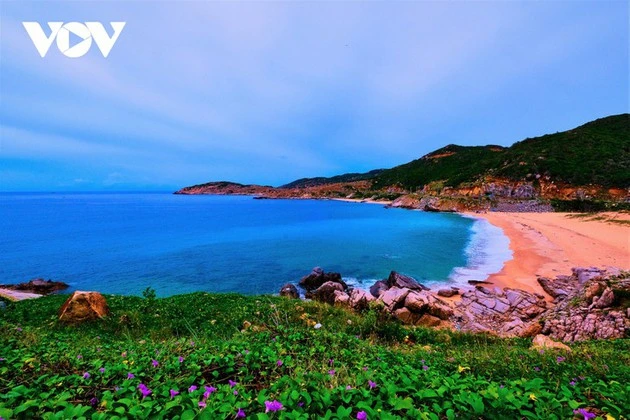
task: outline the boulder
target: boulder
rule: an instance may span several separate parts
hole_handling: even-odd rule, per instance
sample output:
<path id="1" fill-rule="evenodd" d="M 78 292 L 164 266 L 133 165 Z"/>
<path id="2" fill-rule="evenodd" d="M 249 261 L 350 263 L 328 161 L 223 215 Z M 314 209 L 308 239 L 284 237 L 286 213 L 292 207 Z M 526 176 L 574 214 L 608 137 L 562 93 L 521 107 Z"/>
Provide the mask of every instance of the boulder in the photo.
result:
<path id="1" fill-rule="evenodd" d="M 338 291 L 345 292 L 345 287 L 341 283 L 330 281 L 323 284 L 313 292 L 307 292 L 306 297 L 311 299 L 330 304 L 335 304 L 335 292 Z"/>
<path id="2" fill-rule="evenodd" d="M 379 296 L 378 300 L 383 302 L 383 303 L 388 310 L 392 312 L 397 309 L 403 306 L 406 298 L 410 291 L 409 289 L 391 288 L 384 292 Z"/>
<path id="3" fill-rule="evenodd" d="M 615 300 L 614 293 L 610 287 L 606 287 L 606 288 L 601 295 L 597 300 L 593 300 L 593 307 L 603 309 L 612 306 Z"/>
<path id="4" fill-rule="evenodd" d="M 338 290 L 334 290 L 334 305 L 339 306 L 348 306 L 350 297 L 346 292 Z"/>
<path id="5" fill-rule="evenodd" d="M 60 309 L 59 314 L 59 320 L 63 322 L 73 323 L 102 318 L 109 314 L 109 309 L 105 299 L 99 292 L 83 291 L 75 291 L 65 302 Z"/>
<path id="6" fill-rule="evenodd" d="M 308 292 L 318 289 L 322 285 L 327 282 L 334 282 L 339 283 L 343 285 L 343 289 L 347 289 L 347 286 L 342 280 L 340 273 L 328 272 L 330 273 L 325 273 L 324 270 L 319 267 L 315 267 L 309 275 L 303 277 L 299 282 L 299 286 L 303 288 Z"/>
<path id="7" fill-rule="evenodd" d="M 534 337 L 531 349 L 537 350 L 554 349 L 565 350 L 563 351 L 571 352 L 571 348 L 564 344 L 560 342 L 555 341 L 549 337 L 543 334 L 539 334 Z"/>
<path id="8" fill-rule="evenodd" d="M 419 283 L 413 278 L 399 273 L 392 270 L 386 282 L 388 288 L 396 287 L 400 289 L 419 290 L 429 290 L 429 288 Z"/>
<path id="9" fill-rule="evenodd" d="M 459 294 L 459 291 L 451 288 L 452 289 L 442 289 L 438 290 L 437 295 L 443 297 L 451 297 Z"/>
<path id="10" fill-rule="evenodd" d="M 423 314 L 415 323 L 415 325 L 429 327 L 435 327 L 439 326 L 442 322 L 440 318 L 427 314 Z"/>
<path id="11" fill-rule="evenodd" d="M 386 281 L 381 280 L 374 283 L 370 288 L 370 292 L 373 297 L 377 298 L 385 291 L 389 289 L 389 287 Z"/>
<path id="12" fill-rule="evenodd" d="M 368 293 L 361 289 L 354 289 L 350 292 L 349 299 L 349 305 L 354 309 L 359 311 L 367 309 L 369 305 L 369 303 L 375 299 L 370 293 Z"/>
<path id="13" fill-rule="evenodd" d="M 280 290 L 279 294 L 282 296 L 295 299 L 299 298 L 299 292 L 295 285 L 294 285 L 290 283 L 286 283 Z"/>
<path id="14" fill-rule="evenodd" d="M 422 314 L 426 313 L 442 320 L 448 320 L 453 314 L 453 310 L 449 304 L 438 298 L 429 292 L 425 291 L 411 291 L 406 297 L 404 304 L 404 306 L 414 313 Z"/>

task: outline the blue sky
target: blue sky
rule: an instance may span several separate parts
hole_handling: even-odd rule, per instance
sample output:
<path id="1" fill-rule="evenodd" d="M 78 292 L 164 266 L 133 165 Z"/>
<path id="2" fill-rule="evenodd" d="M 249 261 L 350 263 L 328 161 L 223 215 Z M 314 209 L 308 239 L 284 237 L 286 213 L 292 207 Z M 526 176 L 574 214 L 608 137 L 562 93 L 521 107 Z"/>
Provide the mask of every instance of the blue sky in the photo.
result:
<path id="1" fill-rule="evenodd" d="M 0 191 L 141 190 L 168 190 L 217 179 L 278 185 L 300 177 L 330 175 L 398 165 L 450 143 L 466 145 L 493 144 L 507 145 L 524 138 L 569 129 L 596 118 L 628 111 L 629 12 L 627 1 L 315 2 L 177 2 L 173 1 L 51 2 L 3 1 L 1 5 L 0 70 Z M 66 58 L 53 45 L 45 58 L 40 57 L 20 22 L 123 21 L 128 22 L 107 59 L 94 47 L 82 58 Z"/>

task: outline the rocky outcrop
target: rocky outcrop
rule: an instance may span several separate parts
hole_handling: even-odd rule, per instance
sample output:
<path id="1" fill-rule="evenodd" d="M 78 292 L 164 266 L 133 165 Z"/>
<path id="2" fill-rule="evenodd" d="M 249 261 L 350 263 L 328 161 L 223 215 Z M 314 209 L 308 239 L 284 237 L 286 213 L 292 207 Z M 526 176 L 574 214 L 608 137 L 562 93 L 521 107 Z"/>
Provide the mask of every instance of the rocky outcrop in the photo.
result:
<path id="1" fill-rule="evenodd" d="M 544 315 L 543 333 L 562 341 L 581 341 L 591 339 L 602 339 L 623 338 L 630 334 L 630 278 L 630 273 L 621 273 L 617 270 L 605 270 L 594 268 L 574 268 L 572 276 L 561 276 L 554 279 L 546 279 L 545 284 L 554 292 L 560 289 L 568 291 L 566 295 L 556 293 L 556 306 Z"/>
<path id="2" fill-rule="evenodd" d="M 294 285 L 290 283 L 286 283 L 280 290 L 279 294 L 282 296 L 295 299 L 298 299 L 300 295 L 298 290 L 295 285 Z"/>
<path id="3" fill-rule="evenodd" d="M 59 310 L 59 320 L 68 323 L 77 323 L 95 319 L 103 318 L 109 314 L 109 309 L 105 299 L 99 292 L 75 291 L 66 301 Z"/>
<path id="4" fill-rule="evenodd" d="M 506 288 L 502 290 L 496 288 L 491 290 L 483 286 L 476 286 L 475 289 L 465 292 L 462 296 L 461 301 L 456 304 L 456 328 L 463 331 L 474 332 L 489 332 L 502 336 L 530 336 L 540 332 L 540 326 L 535 319 L 548 309 L 544 296 L 516 289 Z"/>
<path id="5" fill-rule="evenodd" d="M 305 276 L 300 280 L 299 285 L 308 292 L 314 291 L 320 287 L 325 283 L 329 282 L 340 283 L 343 287 L 344 291 L 348 287 L 342 280 L 340 273 L 331 272 L 327 273 L 320 267 L 315 267 L 309 275 Z"/>
<path id="6" fill-rule="evenodd" d="M 556 340 L 570 342 L 591 339 L 606 339 L 627 337 L 630 332 L 630 274 L 614 269 L 607 270 L 595 268 L 574 268 L 570 276 L 559 276 L 555 278 L 541 277 L 537 281 L 549 295 L 554 298 L 553 304 L 546 302 L 544 296 L 515 289 L 491 289 L 479 285 L 473 290 L 465 292 L 456 307 L 454 318 L 456 327 L 463 331 L 478 332 L 488 332 L 504 336 L 531 336 L 541 333 Z"/>
<path id="7" fill-rule="evenodd" d="M 50 294 L 59 291 L 67 289 L 69 285 L 63 282 L 49 280 L 45 280 L 41 278 L 37 278 L 24 283 L 20 283 L 15 285 L 0 285 L 0 288 L 43 295 Z"/>

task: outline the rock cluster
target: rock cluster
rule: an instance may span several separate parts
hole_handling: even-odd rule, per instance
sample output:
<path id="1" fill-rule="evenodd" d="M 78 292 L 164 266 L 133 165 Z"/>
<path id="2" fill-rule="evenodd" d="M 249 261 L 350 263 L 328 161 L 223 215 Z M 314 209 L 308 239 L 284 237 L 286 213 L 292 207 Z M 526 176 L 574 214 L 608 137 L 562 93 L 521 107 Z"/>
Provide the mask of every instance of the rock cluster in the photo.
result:
<path id="1" fill-rule="evenodd" d="M 538 281 L 546 292 L 553 298 L 553 303 L 546 300 L 544 295 L 513 288 L 492 288 L 488 282 L 468 281 L 475 287 L 463 292 L 460 299 L 454 306 L 439 297 L 451 297 L 461 292 L 458 288 L 444 288 L 435 293 L 411 277 L 392 271 L 387 279 L 376 282 L 369 290 L 351 289 L 342 281 L 340 273 L 325 273 L 321 268 L 316 268 L 299 282 L 306 291 L 306 297 L 330 304 L 348 307 L 355 310 L 364 310 L 374 301 L 387 312 L 407 324 L 427 326 L 453 326 L 460 331 L 489 333 L 504 336 L 536 337 L 534 347 L 566 348 L 560 343 L 554 343 L 552 339 L 569 342 L 590 339 L 608 339 L 628 336 L 630 332 L 630 274 L 609 269 L 605 270 L 594 268 L 573 268 L 572 275 L 553 278 L 540 277 Z M 283 287 L 281 294 L 294 297 L 298 290 L 290 284 Z"/>
<path id="2" fill-rule="evenodd" d="M 27 282 L 14 285 L 0 285 L 0 288 L 11 290 L 27 292 L 45 295 L 53 293 L 59 291 L 67 289 L 69 285 L 63 282 L 49 280 L 45 280 L 41 278 L 37 278 Z"/>
<path id="3" fill-rule="evenodd" d="M 630 294 L 630 275 L 620 273 L 616 270 L 604 270 L 593 268 L 574 268 L 572 276 L 561 276 L 554 279 L 543 279 L 545 290 L 550 289 L 555 295 L 556 306 L 544 315 L 543 333 L 562 341 L 581 341 L 591 339 L 609 339 L 626 337 L 630 332 L 630 302 L 628 298 Z"/>
<path id="4" fill-rule="evenodd" d="M 455 325 L 459 330 L 471 332 L 491 332 L 503 336 L 532 336 L 540 332 L 541 326 L 535 319 L 548 308 L 544 296 L 517 289 L 506 288 L 502 290 L 498 288 L 491 289 L 478 285 L 473 289 L 462 294 L 461 301 L 456 304 Z"/>

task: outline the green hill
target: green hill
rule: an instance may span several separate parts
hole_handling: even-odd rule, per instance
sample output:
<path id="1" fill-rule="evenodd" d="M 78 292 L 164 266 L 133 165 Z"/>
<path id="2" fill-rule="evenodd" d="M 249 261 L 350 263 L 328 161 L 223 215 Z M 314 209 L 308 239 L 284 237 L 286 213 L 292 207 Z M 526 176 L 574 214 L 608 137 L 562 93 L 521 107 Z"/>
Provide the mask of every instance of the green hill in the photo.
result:
<path id="1" fill-rule="evenodd" d="M 384 171 L 383 169 L 378 169 L 365 173 L 350 173 L 329 177 L 301 178 L 278 188 L 304 188 L 337 183 L 359 181 L 372 179 Z"/>
<path id="2" fill-rule="evenodd" d="M 449 145 L 426 155 L 421 158 L 382 172 L 374 178 L 374 188 L 381 188 L 393 185 L 401 185 L 406 188 L 416 188 L 435 181 L 444 181 L 445 186 L 457 186 L 463 183 L 475 181 L 484 176 L 491 175 L 517 180 L 525 179 L 529 175 L 539 174 L 560 181 L 575 185 L 597 184 L 606 187 L 630 187 L 630 113 L 602 118 L 568 131 L 528 139 L 518 142 L 507 148 L 499 146 L 478 146 L 472 147 Z"/>

